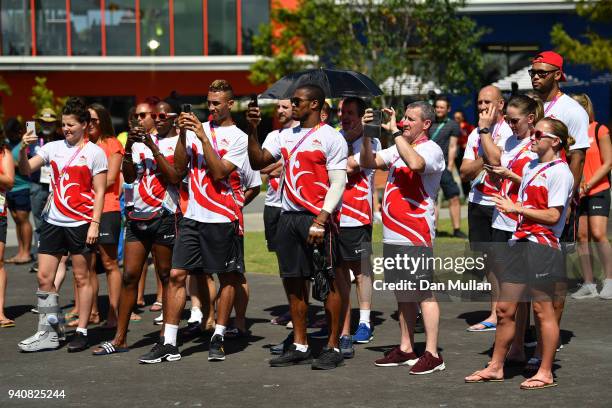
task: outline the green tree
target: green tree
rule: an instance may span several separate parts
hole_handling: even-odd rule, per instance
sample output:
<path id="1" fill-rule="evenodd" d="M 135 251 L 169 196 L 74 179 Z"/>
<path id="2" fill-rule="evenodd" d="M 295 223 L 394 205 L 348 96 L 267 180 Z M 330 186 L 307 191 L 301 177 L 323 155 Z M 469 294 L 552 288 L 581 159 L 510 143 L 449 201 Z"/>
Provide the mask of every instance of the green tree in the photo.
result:
<path id="1" fill-rule="evenodd" d="M 576 63 L 588 64 L 597 69 L 606 70 L 612 70 L 612 40 L 602 37 L 593 31 L 587 26 L 587 31 L 580 36 L 587 42 L 584 42 L 569 35 L 564 29 L 561 23 L 554 25 L 551 34 L 551 40 L 557 51 L 563 55 L 566 59 Z M 612 22 L 612 1 L 608 0 L 604 0 L 595 2 L 587 2 L 583 0 L 577 6 L 577 12 L 580 16 L 584 17 L 593 22 L 608 23 Z"/>
<path id="2" fill-rule="evenodd" d="M 60 113 L 68 97 L 56 97 L 53 90 L 49 89 L 46 83 L 48 78 L 44 77 L 35 77 L 35 84 L 32 89 L 32 95 L 30 98 L 31 103 L 35 106 L 36 112 L 40 112 L 43 108 L 52 108 L 56 113 Z"/>
<path id="3" fill-rule="evenodd" d="M 472 19 L 458 16 L 456 10 L 464 1 L 434 0 L 376 0 L 348 1 L 341 5 L 335 0 L 301 0 L 294 11 L 277 7 L 271 14 L 272 25 L 261 27 L 259 34 L 254 38 L 255 53 L 262 56 L 252 65 L 250 80 L 256 84 L 270 84 L 284 75 L 309 66 L 336 67 L 355 70 L 366 74 L 379 84 L 390 77 L 398 86 L 404 75 L 413 74 L 420 76 L 424 82 L 432 80 L 446 91 L 467 92 L 479 86 L 483 60 L 477 44 L 484 31 L 478 28 Z M 315 62 L 303 55 L 315 57 Z"/>
<path id="4" fill-rule="evenodd" d="M 12 90 L 10 86 L 4 79 L 1 75 L 0 77 L 0 95 L 4 94 L 2 95 L 11 96 L 12 94 Z M 4 110 L 1 98 L 0 99 L 0 126 L 1 128 L 4 122 Z"/>

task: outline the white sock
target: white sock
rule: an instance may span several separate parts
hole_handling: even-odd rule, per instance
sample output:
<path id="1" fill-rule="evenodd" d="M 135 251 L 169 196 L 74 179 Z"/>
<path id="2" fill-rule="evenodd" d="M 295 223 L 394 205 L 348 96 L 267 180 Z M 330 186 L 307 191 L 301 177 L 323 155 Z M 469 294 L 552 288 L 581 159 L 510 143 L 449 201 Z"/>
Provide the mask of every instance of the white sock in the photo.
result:
<path id="1" fill-rule="evenodd" d="M 333 348 L 334 351 L 339 353 L 340 351 L 340 349 L 338 348 Z"/>
<path id="2" fill-rule="evenodd" d="M 213 335 L 213 337 L 218 334 L 224 337 L 226 330 L 226 326 L 220 325 L 221 324 L 216 324 L 215 329 Z"/>
<path id="3" fill-rule="evenodd" d="M 166 323 L 164 326 L 164 346 L 165 344 L 169 344 L 175 346 L 176 346 L 177 335 L 178 329 L 179 326 Z"/>
<path id="4" fill-rule="evenodd" d="M 295 343 L 293 344 L 296 346 L 296 350 L 302 352 L 306 352 L 308 349 L 308 345 L 303 345 Z"/>
<path id="5" fill-rule="evenodd" d="M 360 318 L 359 323 L 365 323 L 369 329 L 370 325 L 370 310 L 368 309 L 360 309 Z"/>
<path id="6" fill-rule="evenodd" d="M 87 333 L 88 329 L 86 328 L 82 328 L 78 327 L 76 330 L 76 332 L 80 332 L 81 333 L 85 336 L 87 336 Z"/>
<path id="7" fill-rule="evenodd" d="M 192 307 L 191 310 L 190 317 L 188 321 L 188 322 L 192 323 L 197 322 L 201 323 L 202 319 L 203 319 L 203 315 L 200 308 L 196 307 Z"/>

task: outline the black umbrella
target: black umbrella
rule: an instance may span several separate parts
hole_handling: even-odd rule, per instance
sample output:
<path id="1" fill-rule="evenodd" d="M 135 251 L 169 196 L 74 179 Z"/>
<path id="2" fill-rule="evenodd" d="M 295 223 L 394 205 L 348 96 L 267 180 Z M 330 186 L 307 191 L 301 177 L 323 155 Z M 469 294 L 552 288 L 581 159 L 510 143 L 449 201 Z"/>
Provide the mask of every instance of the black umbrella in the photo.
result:
<path id="1" fill-rule="evenodd" d="M 293 73 L 285 76 L 275 83 L 263 93 L 259 96 L 262 98 L 279 99 L 290 98 L 298 87 L 305 84 L 315 84 L 321 87 L 324 91 L 326 97 L 333 98 L 337 98 L 353 96 L 360 97 L 371 97 L 378 96 L 383 94 L 382 90 L 368 77 L 360 73 L 348 70 L 344 70 L 321 68 Z"/>

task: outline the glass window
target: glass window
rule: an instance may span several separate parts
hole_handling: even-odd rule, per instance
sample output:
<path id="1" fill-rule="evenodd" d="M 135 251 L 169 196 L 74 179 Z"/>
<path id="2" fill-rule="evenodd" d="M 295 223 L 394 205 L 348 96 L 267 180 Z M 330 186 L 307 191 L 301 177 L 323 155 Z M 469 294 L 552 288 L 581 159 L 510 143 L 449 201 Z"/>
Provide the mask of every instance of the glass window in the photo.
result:
<path id="1" fill-rule="evenodd" d="M 148 0 L 140 2 L 141 9 L 140 13 L 141 21 L 141 49 L 142 55 L 169 55 L 169 12 L 167 0 Z M 179 1 L 175 1 L 175 5 L 179 3 Z"/>
<path id="2" fill-rule="evenodd" d="M 202 0 L 182 0 L 174 2 L 175 55 L 203 55 L 203 37 L 202 4 Z"/>
<path id="3" fill-rule="evenodd" d="M 270 0 L 250 0 L 242 2 L 242 40 L 243 54 L 248 55 L 253 54 L 252 38 L 259 32 L 259 26 L 262 24 L 269 24 L 270 4 Z"/>
<path id="4" fill-rule="evenodd" d="M 99 0 L 79 0 L 71 2 L 71 21 L 72 51 L 73 55 L 102 55 L 101 44 L 101 21 L 100 4 Z"/>
<path id="5" fill-rule="evenodd" d="M 236 0 L 216 0 L 208 2 L 208 27 L 209 55 L 236 55 Z"/>
<path id="6" fill-rule="evenodd" d="M 0 3 L 1 10 L 0 19 L 2 40 L 1 47 L 1 55 L 31 55 L 31 37 L 29 3 L 22 0 L 5 0 Z"/>
<path id="7" fill-rule="evenodd" d="M 66 44 L 66 0 L 40 0 L 35 2 L 36 6 L 36 39 L 37 55 L 66 55 L 67 51 Z"/>
<path id="8" fill-rule="evenodd" d="M 107 0 L 106 5 L 105 17 L 107 50 L 107 55 L 123 55 L 132 56 L 136 55 L 136 31 L 135 4 L 135 0 Z"/>

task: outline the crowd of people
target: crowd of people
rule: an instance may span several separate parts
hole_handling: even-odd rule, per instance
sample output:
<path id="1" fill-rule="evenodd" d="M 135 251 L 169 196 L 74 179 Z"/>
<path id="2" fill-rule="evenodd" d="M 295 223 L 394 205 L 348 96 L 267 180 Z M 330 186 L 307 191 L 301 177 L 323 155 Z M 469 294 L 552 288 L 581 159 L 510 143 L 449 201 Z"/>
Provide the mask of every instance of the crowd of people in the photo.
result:
<path id="1" fill-rule="evenodd" d="M 12 120 L 4 127 L 9 143 L 2 148 L 0 172 L 0 259 L 4 258 L 8 209 L 15 220 L 19 244 L 17 255 L 0 264 L 0 322 L 6 328 L 15 324 L 3 311 L 7 280 L 4 263 L 29 263 L 32 230 L 28 220 L 30 210 L 35 217 L 38 328 L 17 346 L 24 352 L 57 349 L 65 338 L 65 326 L 76 328 L 66 346 L 69 353 L 88 349 L 88 324 L 99 323 L 97 266 L 107 273 L 109 305 L 105 328 L 115 330 L 114 338 L 97 346 L 92 354 L 102 356 L 129 351 L 127 333 L 130 322 L 141 318 L 133 312 L 143 300 L 144 278 L 151 255 L 157 280 L 155 310 L 162 312 L 155 320 L 161 327 L 159 341 L 138 360 L 143 364 L 182 359 L 176 338 L 188 294 L 192 302 L 188 330 L 211 333 L 208 361 L 224 361 L 226 339 L 248 335 L 246 322 L 249 288 L 245 274 L 243 209 L 260 193 L 263 174 L 267 184 L 264 214 L 267 249 L 275 253 L 290 312 L 272 322 L 291 325 L 293 330 L 285 340 L 271 348 L 273 368 L 308 363 L 315 369 L 334 369 L 355 355 L 354 343 L 368 343 L 375 337 L 370 315 L 372 300 L 372 232 L 377 201 L 373 181 L 376 170 L 388 172 L 381 203 L 384 259 L 433 257 L 437 226 L 437 199 L 440 189 L 448 201 L 453 237 L 469 239 L 473 252 L 487 254 L 486 279 L 491 285 L 491 308 L 488 318 L 466 329 L 471 332 L 496 331 L 493 356 L 485 368 L 465 377 L 465 383 L 503 381 L 503 366 L 509 362 L 525 364 L 532 374 L 520 387 L 527 390 L 555 386 L 552 369 L 568 283 L 565 257 L 576 240 L 585 282 L 572 297 L 612 299 L 612 254 L 606 230 L 610 206 L 611 141 L 608 128 L 596 122 L 588 95 L 568 96 L 558 86 L 565 79 L 562 56 L 547 50 L 534 57 L 530 71 L 533 93 L 513 95 L 507 102 L 496 86 L 485 86 L 478 94 L 478 124 L 471 128 L 460 111 L 451 119 L 449 98 L 407 103 L 399 122 L 393 107 L 374 112 L 363 98 L 347 97 L 341 101 L 338 130 L 326 123 L 331 112 L 320 85 L 300 84 L 289 99 L 277 100 L 275 116 L 280 128 L 260 138 L 261 111 L 254 102 L 247 107 L 247 131 L 237 127 L 230 113 L 235 102 L 231 85 L 223 79 L 210 84 L 207 100 L 210 117 L 202 123 L 188 105 L 178 106 L 175 100 L 147 99 L 132 109 L 128 133 L 116 137 L 109 112 L 100 104 L 87 105 L 80 99 L 70 97 L 59 116 L 48 108 L 37 114 L 39 129 L 25 132 Z M 435 281 L 434 270 L 426 262 L 416 270 L 385 266 L 385 282 L 412 282 L 417 289 L 395 290 L 400 327 L 400 344 L 374 362 L 379 367 L 409 365 L 411 374 L 427 374 L 446 369 L 438 347 L 440 310 L 435 293 L 419 283 Z M 309 344 L 307 315 L 311 295 L 324 304 L 327 344 L 315 358 Z M 74 276 L 75 308 L 64 315 L 58 297 L 69 255 Z M 468 193 L 468 237 L 460 228 L 460 187 L 452 173 L 459 173 Z M 524 338 L 532 309 L 537 331 L 535 356 L 526 362 Z M 598 293 L 590 258 L 589 242 L 594 241 L 606 276 Z M 350 297 L 352 280 L 356 285 L 359 308 L 359 325 L 351 332 Z M 417 356 L 413 339 L 420 323 L 426 335 L 425 352 Z M 385 149 L 374 133 L 388 132 L 391 142 Z M 377 115 L 383 118 L 381 126 L 373 125 Z M 53 125 L 61 119 L 61 135 Z"/>

